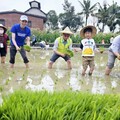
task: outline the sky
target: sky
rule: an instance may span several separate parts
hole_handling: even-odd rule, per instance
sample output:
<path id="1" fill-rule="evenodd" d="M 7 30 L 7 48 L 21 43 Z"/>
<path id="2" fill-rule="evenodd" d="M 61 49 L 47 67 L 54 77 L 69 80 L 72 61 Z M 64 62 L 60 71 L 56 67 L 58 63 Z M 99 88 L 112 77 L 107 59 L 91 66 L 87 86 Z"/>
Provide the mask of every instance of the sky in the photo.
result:
<path id="1" fill-rule="evenodd" d="M 15 10 L 23 12 L 30 8 L 29 3 L 29 2 L 33 0 L 2 0 L 0 4 L 0 12 L 5 11 L 10 11 L 14 9 L 17 9 Z M 41 10 L 45 12 L 46 13 L 47 13 L 51 10 L 55 10 L 57 13 L 58 14 L 63 12 L 63 8 L 62 4 L 64 4 L 64 0 L 35 0 L 41 3 Z M 78 0 L 71 0 L 67 0 L 75 7 L 75 11 L 77 14 L 80 10 L 81 12 L 81 7 L 78 1 Z M 92 5 L 97 2 L 100 2 L 101 5 L 103 5 L 103 1 L 106 1 L 110 6 L 113 2 L 113 0 L 95 0 L 91 0 L 91 3 Z M 114 0 L 114 1 L 118 3 L 119 6 L 120 4 L 120 0 Z M 82 2 L 84 0 L 79 0 L 80 1 Z"/>
<path id="2" fill-rule="evenodd" d="M 1 0 L 0 7 L 0 12 L 7 11 L 13 11 L 11 10 L 16 9 L 18 11 L 24 12 L 25 11 L 29 9 L 30 7 L 29 2 L 34 1 L 32 0 Z M 64 11 L 63 8 L 64 0 L 35 0 L 41 3 L 41 10 L 46 13 L 47 13 L 51 10 L 55 10 L 58 16 L 60 12 L 61 13 L 65 12 Z M 72 5 L 73 6 L 75 7 L 75 13 L 77 13 L 81 12 L 82 9 L 79 2 L 78 1 L 78 0 L 68 0 Z M 105 2 L 110 5 L 114 4 L 113 3 L 113 0 L 91 0 L 91 5 L 92 5 L 98 2 L 99 2 L 102 6 L 104 2 Z M 93 23 L 97 23 L 97 20 L 95 18 L 91 17 L 89 17 L 88 22 L 89 25 L 92 25 Z M 120 6 L 120 0 L 114 0 L 115 3 L 116 1 L 119 6 Z M 106 31 L 104 32 L 109 32 L 109 29 L 107 28 L 105 28 Z M 79 1 L 83 2 L 83 0 L 79 0 Z"/>

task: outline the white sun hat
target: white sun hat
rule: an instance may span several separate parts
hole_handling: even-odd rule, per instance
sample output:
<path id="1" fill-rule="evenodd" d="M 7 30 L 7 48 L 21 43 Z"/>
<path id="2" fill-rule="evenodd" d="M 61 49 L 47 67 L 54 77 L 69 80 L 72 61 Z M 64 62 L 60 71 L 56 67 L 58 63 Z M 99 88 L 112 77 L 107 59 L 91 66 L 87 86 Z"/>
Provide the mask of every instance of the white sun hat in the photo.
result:
<path id="1" fill-rule="evenodd" d="M 73 34 L 69 28 L 70 27 L 66 27 L 63 31 L 59 32 L 62 33 L 71 34 L 69 35 Z"/>
<path id="2" fill-rule="evenodd" d="M 21 21 L 24 20 L 28 21 L 28 17 L 25 15 L 21 15 L 20 19 Z"/>

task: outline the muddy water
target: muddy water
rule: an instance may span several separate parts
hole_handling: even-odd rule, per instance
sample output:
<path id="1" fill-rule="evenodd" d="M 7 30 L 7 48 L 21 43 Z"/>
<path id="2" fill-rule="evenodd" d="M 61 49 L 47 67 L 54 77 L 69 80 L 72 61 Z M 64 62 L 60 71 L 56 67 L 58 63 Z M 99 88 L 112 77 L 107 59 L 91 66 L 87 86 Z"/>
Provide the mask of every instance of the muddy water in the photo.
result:
<path id="1" fill-rule="evenodd" d="M 95 68 L 94 72 L 92 76 L 90 76 L 87 74 L 89 70 L 88 68 L 86 75 L 85 76 L 81 76 L 82 67 L 81 62 L 82 64 L 81 58 L 81 54 L 79 53 L 75 53 L 74 57 L 71 59 L 73 67 L 73 69 L 71 70 L 67 70 L 67 66 L 65 61 L 61 58 L 59 58 L 53 66 L 53 69 L 48 69 L 47 66 L 50 58 L 53 52 L 52 50 L 45 50 L 35 49 L 28 53 L 27 54 L 30 61 L 30 68 L 26 69 L 24 64 L 21 58 L 20 54 L 17 54 L 15 67 L 14 69 L 10 69 L 9 64 L 9 51 L 6 60 L 6 64 L 4 65 L 0 65 L 0 93 L 4 93 L 8 94 L 13 92 L 18 89 L 26 89 L 36 91 L 46 90 L 50 92 L 57 91 L 69 90 L 78 91 L 82 91 L 86 92 L 87 91 L 91 93 L 97 93 L 101 94 L 110 93 L 119 93 L 120 91 L 120 63 L 117 59 L 115 65 L 115 66 L 110 76 L 105 76 L 104 74 L 107 61 L 107 50 L 104 54 L 97 53 L 95 57 Z"/>

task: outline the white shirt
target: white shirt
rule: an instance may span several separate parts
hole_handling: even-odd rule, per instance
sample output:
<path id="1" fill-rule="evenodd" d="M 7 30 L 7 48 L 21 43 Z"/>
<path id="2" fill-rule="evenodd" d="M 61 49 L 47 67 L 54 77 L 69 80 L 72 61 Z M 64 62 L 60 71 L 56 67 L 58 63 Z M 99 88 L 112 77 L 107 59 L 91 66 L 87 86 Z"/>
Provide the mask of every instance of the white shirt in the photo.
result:
<path id="1" fill-rule="evenodd" d="M 86 39 L 86 38 L 82 40 L 81 43 L 83 46 L 82 52 L 82 56 L 94 56 L 94 51 L 96 48 L 95 42 L 94 39 Z"/>

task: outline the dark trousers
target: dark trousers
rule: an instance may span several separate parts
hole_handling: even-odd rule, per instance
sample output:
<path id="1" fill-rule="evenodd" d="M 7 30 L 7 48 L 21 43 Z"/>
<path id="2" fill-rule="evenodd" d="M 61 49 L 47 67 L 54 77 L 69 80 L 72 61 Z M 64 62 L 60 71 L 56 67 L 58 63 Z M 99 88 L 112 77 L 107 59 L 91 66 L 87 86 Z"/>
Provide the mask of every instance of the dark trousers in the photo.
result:
<path id="1" fill-rule="evenodd" d="M 10 61 L 8 61 L 12 64 L 16 63 L 15 62 L 15 58 L 17 51 L 15 47 L 16 46 L 11 46 L 10 49 Z M 29 61 L 26 55 L 26 52 L 22 46 L 20 51 L 19 51 L 23 59 L 24 63 L 28 63 Z"/>

